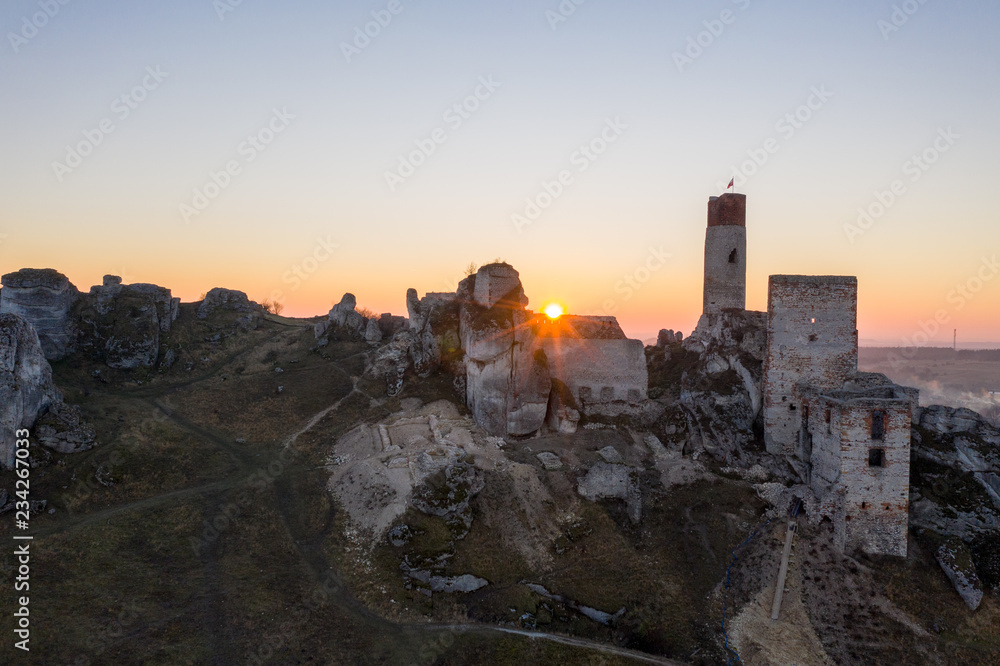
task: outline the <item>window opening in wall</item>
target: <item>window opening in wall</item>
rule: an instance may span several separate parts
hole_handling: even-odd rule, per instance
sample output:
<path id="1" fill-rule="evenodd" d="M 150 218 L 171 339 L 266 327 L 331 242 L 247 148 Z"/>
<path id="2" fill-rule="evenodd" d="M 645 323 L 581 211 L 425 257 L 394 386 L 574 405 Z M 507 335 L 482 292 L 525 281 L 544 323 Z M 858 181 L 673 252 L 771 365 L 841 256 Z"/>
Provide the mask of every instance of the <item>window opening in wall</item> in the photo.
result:
<path id="1" fill-rule="evenodd" d="M 811 324 L 815 324 L 816 323 L 816 319 L 815 318 L 811 318 L 810 321 Z"/>
<path id="2" fill-rule="evenodd" d="M 733 264 L 737 263 L 737 250 L 733 249 L 729 255 L 728 262 L 728 263 Z"/>
<path id="3" fill-rule="evenodd" d="M 861 505 L 861 509 L 864 510 L 867 508 L 866 502 L 863 501 Z"/>
<path id="4" fill-rule="evenodd" d="M 875 410 L 872 415 L 871 438 L 874 440 L 883 440 L 886 428 L 886 413 L 880 410 Z"/>
<path id="5" fill-rule="evenodd" d="M 869 467 L 884 467 L 884 449 L 878 448 L 873 448 L 869 450 Z"/>

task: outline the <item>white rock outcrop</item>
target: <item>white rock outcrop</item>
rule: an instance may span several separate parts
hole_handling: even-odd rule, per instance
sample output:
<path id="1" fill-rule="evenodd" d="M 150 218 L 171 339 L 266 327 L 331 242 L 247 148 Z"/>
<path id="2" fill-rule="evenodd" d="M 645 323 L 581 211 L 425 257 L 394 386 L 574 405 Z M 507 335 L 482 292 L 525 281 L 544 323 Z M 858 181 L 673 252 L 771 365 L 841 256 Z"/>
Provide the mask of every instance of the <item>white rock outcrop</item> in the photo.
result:
<path id="1" fill-rule="evenodd" d="M 76 329 L 71 310 L 80 294 L 64 275 L 52 269 L 26 269 L 3 275 L 0 293 L 0 313 L 14 314 L 24 319 L 34 328 L 46 358 L 50 360 L 60 360 L 74 351 Z"/>
<path id="2" fill-rule="evenodd" d="M 0 316 L 0 466 L 9 469 L 13 467 L 15 455 L 15 432 L 19 429 L 32 427 L 40 413 L 53 404 L 61 401 L 61 395 L 52 383 L 51 369 L 44 355 L 37 334 L 27 321 L 16 315 L 4 313 Z"/>

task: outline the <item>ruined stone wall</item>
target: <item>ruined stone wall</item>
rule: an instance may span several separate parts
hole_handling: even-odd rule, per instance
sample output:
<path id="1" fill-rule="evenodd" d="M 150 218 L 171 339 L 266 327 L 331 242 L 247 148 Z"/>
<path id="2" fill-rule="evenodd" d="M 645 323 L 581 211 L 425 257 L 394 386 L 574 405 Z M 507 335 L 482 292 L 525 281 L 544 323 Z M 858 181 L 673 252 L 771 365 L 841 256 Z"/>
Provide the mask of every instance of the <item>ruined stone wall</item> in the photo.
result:
<path id="1" fill-rule="evenodd" d="M 841 457 L 841 411 L 842 403 L 823 396 L 811 396 L 807 403 L 809 417 L 808 419 L 809 455 L 806 459 L 810 465 L 809 481 L 818 498 L 835 491 L 841 479 L 842 462 Z"/>
<path id="2" fill-rule="evenodd" d="M 545 352 L 551 376 L 567 386 L 583 412 L 590 415 L 599 414 L 615 415 L 610 412 L 622 412 L 609 403 L 624 402 L 636 405 L 647 398 L 648 376 L 643 344 L 640 340 L 620 339 L 578 339 L 559 337 L 541 337 L 536 342 Z"/>
<path id="3" fill-rule="evenodd" d="M 778 275 L 770 277 L 768 300 L 768 343 L 765 357 L 763 389 L 764 401 L 765 446 L 771 454 L 795 455 L 801 421 L 796 384 L 806 383 L 817 388 L 839 388 L 857 369 L 857 281 L 855 277 L 829 276 L 793 276 Z"/>
<path id="4" fill-rule="evenodd" d="M 907 532 L 911 427 L 911 414 L 909 401 L 905 399 L 859 399 L 846 402 L 841 415 L 841 483 L 843 498 L 835 524 L 836 544 L 847 553 L 857 548 L 867 553 L 905 556 L 907 551 Z M 885 414 L 885 428 L 881 439 L 872 439 L 872 418 L 878 413 Z M 881 466 L 873 465 L 871 454 L 873 448 L 881 451 Z"/>
<path id="5" fill-rule="evenodd" d="M 711 197 L 708 204 L 708 226 L 706 232 L 704 271 L 703 314 L 715 314 L 727 309 L 745 309 L 746 262 L 745 195 L 726 193 L 719 197 Z"/>

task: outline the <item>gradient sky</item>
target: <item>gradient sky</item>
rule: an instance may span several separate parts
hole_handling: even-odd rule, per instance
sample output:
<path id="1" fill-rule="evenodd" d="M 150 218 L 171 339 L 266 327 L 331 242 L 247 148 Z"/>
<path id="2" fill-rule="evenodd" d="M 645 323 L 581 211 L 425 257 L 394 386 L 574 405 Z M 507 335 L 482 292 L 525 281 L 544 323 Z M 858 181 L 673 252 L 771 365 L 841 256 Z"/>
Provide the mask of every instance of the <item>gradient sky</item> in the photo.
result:
<path id="1" fill-rule="evenodd" d="M 648 337 L 661 327 L 691 332 L 700 313 L 706 205 L 753 154 L 778 147 L 736 190 L 748 196 L 748 308 L 765 309 L 769 273 L 850 274 L 860 277 L 859 327 L 862 340 L 901 344 L 937 316 L 944 322 L 929 344 L 949 344 L 955 326 L 961 341 L 1000 341 L 1000 226 L 993 200 L 1000 152 L 1000 4 L 993 0 L 896 2 L 914 12 L 890 32 L 894 3 L 875 1 L 582 2 L 565 21 L 553 22 L 561 2 L 399 1 L 400 12 L 349 62 L 342 49 L 389 1 L 360 2 L 191 0 L 157 3 L 68 1 L 36 31 L 24 25 L 48 3 L 16 0 L 0 9 L 0 269 L 56 267 L 84 291 L 108 273 L 165 286 L 189 302 L 215 285 L 241 289 L 257 300 L 279 295 L 288 315 L 318 315 L 351 290 L 362 307 L 405 314 L 404 290 L 451 291 L 468 263 L 503 258 L 518 268 L 533 309 L 557 299 L 578 315 L 613 312 L 632 336 Z M 439 127 L 447 139 L 393 192 L 384 176 Z M 572 181 L 536 221 L 518 231 L 511 219 L 565 169 Z M 185 222 L 179 209 L 233 160 L 241 170 L 204 211 Z M 61 182 L 53 166 L 104 122 L 115 127 Z M 267 127 L 277 108 L 295 116 L 251 162 L 244 141 Z M 444 114 L 477 90 L 481 77 L 500 84 L 457 128 Z M 600 136 L 609 119 L 624 129 L 583 172 L 577 149 Z M 123 117 L 121 96 L 142 85 L 149 67 L 167 76 Z M 898 180 L 895 201 L 856 234 L 859 208 L 879 210 L 878 195 Z M 680 68 L 675 60 L 700 35 L 704 48 Z M 906 163 L 926 151 L 935 161 L 922 170 Z M 814 89 L 832 94 L 805 111 Z M 666 253 L 662 266 L 647 272 L 647 259 Z M 798 111 L 806 120 L 793 127 L 782 119 Z"/>

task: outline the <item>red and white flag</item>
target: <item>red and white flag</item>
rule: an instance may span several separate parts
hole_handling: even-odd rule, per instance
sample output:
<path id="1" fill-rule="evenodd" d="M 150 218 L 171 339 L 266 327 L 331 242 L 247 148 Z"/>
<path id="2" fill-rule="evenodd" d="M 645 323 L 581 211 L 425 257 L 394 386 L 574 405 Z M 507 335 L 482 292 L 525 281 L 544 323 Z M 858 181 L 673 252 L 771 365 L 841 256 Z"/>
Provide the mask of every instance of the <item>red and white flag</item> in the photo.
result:
<path id="1" fill-rule="evenodd" d="M 727 187 L 727 189 L 730 189 L 734 187 L 734 179 L 733 177 Z"/>

